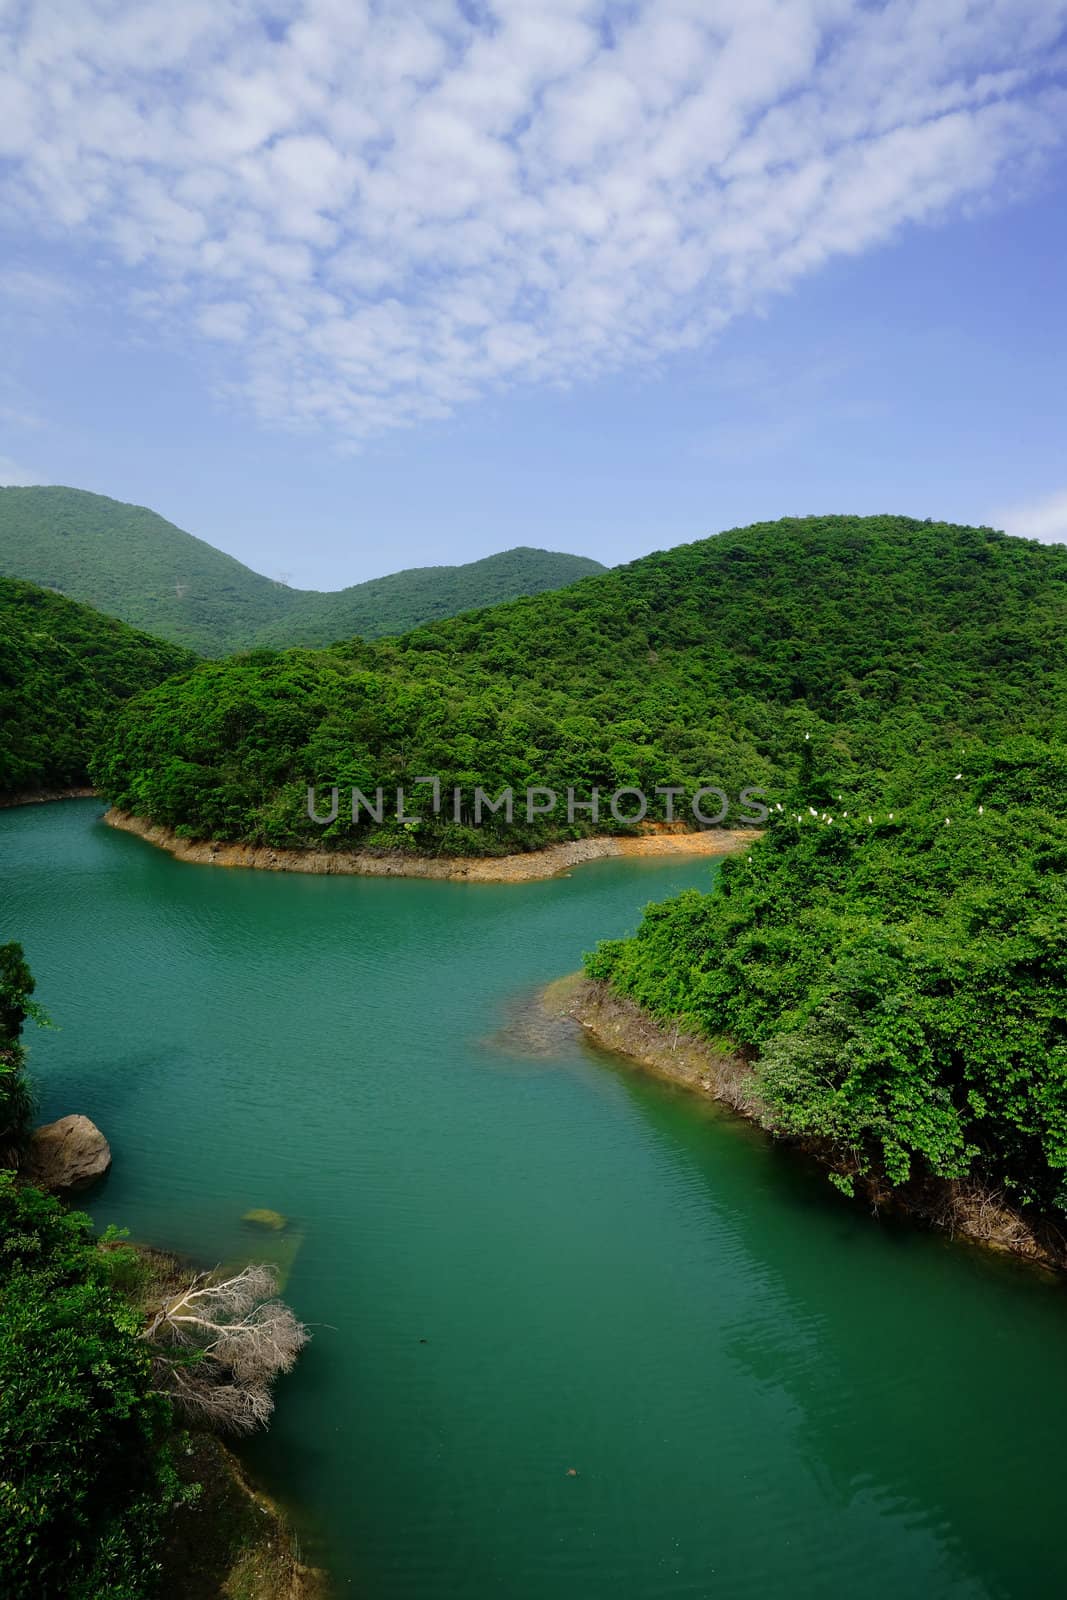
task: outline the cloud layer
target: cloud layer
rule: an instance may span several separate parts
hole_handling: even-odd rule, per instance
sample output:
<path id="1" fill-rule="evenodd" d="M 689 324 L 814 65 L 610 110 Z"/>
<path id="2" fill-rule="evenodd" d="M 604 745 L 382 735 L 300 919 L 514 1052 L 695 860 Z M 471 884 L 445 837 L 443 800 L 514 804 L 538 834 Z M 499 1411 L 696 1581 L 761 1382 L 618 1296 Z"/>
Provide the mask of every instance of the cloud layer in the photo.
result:
<path id="1" fill-rule="evenodd" d="M 343 440 L 438 416 L 502 383 L 574 381 L 699 344 L 830 257 L 871 247 L 907 223 L 933 221 L 954 206 L 999 192 L 1050 152 L 1067 126 L 1067 98 L 1055 79 L 1067 0 L 649 0 L 496 0 L 479 5 L 442 0 L 306 0 L 286 13 L 245 0 L 184 0 L 177 7 L 109 0 L 0 0 L 0 199 L 20 229 L 91 241 L 125 268 L 130 307 L 184 339 L 208 341 L 228 382 L 265 421 L 327 428 Z"/>
<path id="2" fill-rule="evenodd" d="M 1002 509 L 994 513 L 992 520 L 994 526 L 1000 527 L 1011 534 L 1050 543 L 1067 543 L 1067 489 L 1052 493 L 1044 498 Z"/>

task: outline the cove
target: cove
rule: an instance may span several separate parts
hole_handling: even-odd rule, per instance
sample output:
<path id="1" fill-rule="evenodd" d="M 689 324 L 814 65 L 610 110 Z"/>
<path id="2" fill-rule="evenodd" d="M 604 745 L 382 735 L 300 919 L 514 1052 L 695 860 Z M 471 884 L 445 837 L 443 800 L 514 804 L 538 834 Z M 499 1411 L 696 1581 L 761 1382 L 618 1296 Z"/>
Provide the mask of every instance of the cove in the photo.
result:
<path id="1" fill-rule="evenodd" d="M 281 875 L 191 867 L 99 823 L 99 802 L 72 801 L 0 813 L 0 938 L 21 938 L 56 1029 L 30 1038 L 44 1117 L 84 1110 L 109 1134 L 115 1170 L 89 1207 L 97 1221 L 211 1261 L 275 1248 L 239 1220 L 253 1206 L 292 1217 L 287 1297 L 316 1332 L 302 1365 L 282 1386 L 274 1428 L 248 1452 L 254 1471 L 300 1517 L 310 1557 L 331 1567 L 339 1591 L 378 1600 L 657 1600 L 661 1597 L 1045 1597 L 1067 1588 L 1067 1555 L 1061 1533 L 1063 1439 L 1067 1436 L 1067 1300 L 1034 1273 L 901 1226 L 877 1225 L 786 1152 L 692 1096 L 565 1039 L 531 1037 L 516 1004 L 577 963 L 594 940 L 632 929 L 645 902 L 712 879 L 708 861 L 646 858 L 591 862 L 567 878 L 503 885 Z"/>

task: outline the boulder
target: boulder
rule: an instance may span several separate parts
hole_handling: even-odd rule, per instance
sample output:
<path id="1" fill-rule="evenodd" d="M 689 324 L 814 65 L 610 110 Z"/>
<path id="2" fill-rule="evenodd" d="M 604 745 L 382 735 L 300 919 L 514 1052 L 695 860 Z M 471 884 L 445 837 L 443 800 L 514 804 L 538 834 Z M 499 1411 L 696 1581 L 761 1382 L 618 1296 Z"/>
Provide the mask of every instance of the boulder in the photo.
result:
<path id="1" fill-rule="evenodd" d="M 53 1192 L 66 1192 L 85 1188 L 108 1172 L 112 1159 L 108 1142 L 98 1128 L 85 1116 L 73 1114 L 38 1128 L 32 1133 L 21 1170 L 23 1176 L 31 1183 Z"/>

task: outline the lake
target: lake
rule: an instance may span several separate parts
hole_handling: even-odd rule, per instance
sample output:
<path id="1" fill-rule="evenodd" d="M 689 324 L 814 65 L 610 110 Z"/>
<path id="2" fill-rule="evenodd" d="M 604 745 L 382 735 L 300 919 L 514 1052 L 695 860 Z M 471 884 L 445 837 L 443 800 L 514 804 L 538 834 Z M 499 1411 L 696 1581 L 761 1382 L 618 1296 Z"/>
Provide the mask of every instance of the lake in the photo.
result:
<path id="1" fill-rule="evenodd" d="M 528 1025 L 528 1002 L 544 982 L 578 967 L 583 949 L 634 928 L 646 901 L 713 880 L 707 860 L 603 860 L 545 882 L 495 885 L 258 874 L 185 865 L 101 823 L 97 801 L 0 811 L 0 937 L 22 940 L 55 1029 L 29 1037 L 44 1118 L 83 1111 L 112 1141 L 114 1171 L 87 1205 L 95 1219 L 206 1262 L 276 1256 L 287 1272 L 285 1295 L 315 1335 L 295 1374 L 281 1383 L 272 1431 L 243 1451 L 267 1488 L 294 1510 L 307 1559 L 329 1564 L 340 1592 L 382 1600 L 652 1600 L 662 1597 L 1044 1597 L 1067 1592 L 1062 1476 L 1067 1423 L 1067 1302 L 1061 1289 L 1027 1270 L 909 1228 L 877 1223 L 796 1158 L 695 1096 L 655 1081 L 565 1032 L 544 1037 Z M 251 1207 L 272 1207 L 292 1219 L 285 1234 L 254 1233 L 240 1218 Z"/>

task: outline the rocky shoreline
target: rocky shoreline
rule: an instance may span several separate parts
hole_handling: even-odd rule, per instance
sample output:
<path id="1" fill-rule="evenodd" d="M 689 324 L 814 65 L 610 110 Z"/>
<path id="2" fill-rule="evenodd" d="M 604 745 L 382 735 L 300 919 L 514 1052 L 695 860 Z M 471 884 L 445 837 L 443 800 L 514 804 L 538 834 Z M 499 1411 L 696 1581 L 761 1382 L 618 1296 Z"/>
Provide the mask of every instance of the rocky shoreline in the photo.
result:
<path id="1" fill-rule="evenodd" d="M 742 1055 L 719 1052 L 707 1040 L 660 1023 L 630 999 L 580 973 L 551 983 L 543 995 L 547 1011 L 572 1018 L 597 1047 L 629 1059 L 656 1075 L 710 1097 L 776 1136 L 773 1120 L 759 1098 L 753 1067 Z M 875 1181 L 857 1182 L 857 1189 L 873 1210 L 890 1209 L 975 1244 L 1022 1259 L 1052 1272 L 1067 1273 L 1067 1241 L 1055 1230 L 1032 1221 L 1005 1203 L 1003 1197 L 962 1180 L 932 1179 L 893 1191 Z M 829 1168 L 838 1165 L 831 1151 L 804 1145 L 804 1153 Z"/>
<path id="2" fill-rule="evenodd" d="M 59 789 L 16 791 L 0 794 L 0 809 L 32 804 L 39 804 L 68 799 L 94 798 L 99 792 L 90 786 Z"/>
<path id="3" fill-rule="evenodd" d="M 760 836 L 759 830 L 714 828 L 696 832 L 669 832 L 657 830 L 634 836 L 598 836 L 553 845 L 541 850 L 499 857 L 429 857 L 396 852 L 290 849 L 209 840 L 197 841 L 182 838 L 171 828 L 111 807 L 103 818 L 109 826 L 134 834 L 180 860 L 196 864 L 324 875 L 358 875 L 382 877 L 414 877 L 454 881 L 510 882 L 538 880 L 555 876 L 587 861 L 607 857 L 685 855 L 715 857 L 742 852 Z"/>

